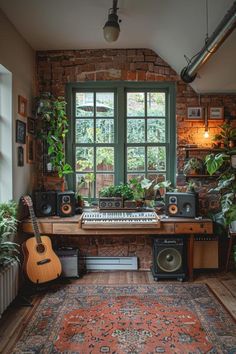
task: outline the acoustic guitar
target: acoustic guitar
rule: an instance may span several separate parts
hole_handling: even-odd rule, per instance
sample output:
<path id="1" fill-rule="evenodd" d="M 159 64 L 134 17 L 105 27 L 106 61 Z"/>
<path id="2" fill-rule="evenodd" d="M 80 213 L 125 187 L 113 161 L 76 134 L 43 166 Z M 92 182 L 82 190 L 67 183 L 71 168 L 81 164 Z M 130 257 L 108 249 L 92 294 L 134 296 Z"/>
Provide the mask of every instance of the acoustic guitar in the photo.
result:
<path id="1" fill-rule="evenodd" d="M 24 257 L 23 268 L 29 280 L 34 283 L 44 283 L 58 278 L 61 274 L 62 269 L 60 260 L 53 250 L 51 241 L 48 236 L 41 236 L 39 230 L 38 223 L 34 212 L 32 200 L 30 196 L 23 196 L 22 199 L 24 203 L 28 207 L 32 223 L 34 233 L 34 237 L 29 238 L 24 242 L 22 246 Z"/>

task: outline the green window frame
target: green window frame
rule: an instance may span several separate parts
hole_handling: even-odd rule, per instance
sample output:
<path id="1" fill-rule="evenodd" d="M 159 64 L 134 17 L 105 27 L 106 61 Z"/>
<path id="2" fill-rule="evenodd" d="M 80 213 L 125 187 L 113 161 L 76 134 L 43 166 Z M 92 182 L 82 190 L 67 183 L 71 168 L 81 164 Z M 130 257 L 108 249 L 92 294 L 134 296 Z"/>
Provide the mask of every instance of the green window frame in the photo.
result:
<path id="1" fill-rule="evenodd" d="M 175 104 L 175 84 L 167 82 L 165 83 L 143 82 L 104 82 L 92 82 L 67 84 L 66 88 L 67 112 L 69 119 L 69 130 L 66 142 L 66 158 L 76 172 L 78 166 L 75 162 L 75 155 L 77 151 L 77 157 L 85 147 L 93 150 L 93 167 L 91 171 L 85 171 L 85 173 L 94 172 L 97 176 L 102 173 L 106 173 L 109 176 L 114 174 L 114 184 L 125 183 L 128 177 L 141 175 L 151 179 L 155 173 L 162 174 L 175 185 L 176 167 L 176 127 Z M 89 93 L 93 94 L 93 105 L 96 106 L 96 95 L 100 93 L 107 93 L 110 92 L 114 94 L 114 113 L 112 117 L 108 115 L 104 120 L 114 119 L 114 141 L 109 143 L 105 142 L 96 142 L 96 123 L 99 117 L 96 116 L 97 107 L 93 112 L 91 117 L 80 117 L 76 116 L 76 94 L 83 93 Z M 96 152 L 100 148 L 109 146 L 114 149 L 114 171 L 107 171 L 105 172 L 96 170 Z M 87 119 L 90 118 L 94 131 L 94 137 L 93 141 L 87 142 L 80 142 L 76 141 L 76 122 L 81 118 Z M 130 169 L 131 164 L 127 158 L 140 151 L 144 161 L 139 170 L 134 170 Z M 152 109 L 152 96 L 163 98 L 162 103 L 164 110 L 156 114 L 155 109 Z M 69 188 L 76 191 L 77 180 L 77 176 L 84 173 L 79 171 L 67 177 Z M 149 134 L 150 128 L 158 130 L 158 126 L 165 126 L 165 133 L 160 135 L 160 141 L 155 141 L 155 135 Z M 143 128 L 143 142 L 136 141 L 132 142 L 132 136 L 135 141 L 135 133 L 130 133 L 130 131 L 140 128 L 140 122 Z M 138 99 L 136 106 L 140 105 L 142 110 L 137 112 L 127 105 L 133 100 Z M 156 153 L 160 158 L 159 167 L 153 168 L 151 162 Z M 92 199 L 96 199 L 96 180 L 95 185 L 92 191 Z M 166 155 L 165 165 L 163 162 L 163 155 Z M 161 167 L 162 171 L 157 169 Z M 131 98 L 127 101 L 128 96 Z"/>

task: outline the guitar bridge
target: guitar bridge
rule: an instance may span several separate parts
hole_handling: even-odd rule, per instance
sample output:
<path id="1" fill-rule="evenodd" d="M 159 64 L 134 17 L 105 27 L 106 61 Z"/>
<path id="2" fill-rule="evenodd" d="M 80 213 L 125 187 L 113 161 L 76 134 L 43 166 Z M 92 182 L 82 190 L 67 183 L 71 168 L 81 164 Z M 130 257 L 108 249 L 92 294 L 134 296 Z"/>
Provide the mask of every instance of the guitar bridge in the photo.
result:
<path id="1" fill-rule="evenodd" d="M 42 260 L 37 262 L 37 265 L 43 265 L 52 261 L 49 259 L 44 259 Z"/>

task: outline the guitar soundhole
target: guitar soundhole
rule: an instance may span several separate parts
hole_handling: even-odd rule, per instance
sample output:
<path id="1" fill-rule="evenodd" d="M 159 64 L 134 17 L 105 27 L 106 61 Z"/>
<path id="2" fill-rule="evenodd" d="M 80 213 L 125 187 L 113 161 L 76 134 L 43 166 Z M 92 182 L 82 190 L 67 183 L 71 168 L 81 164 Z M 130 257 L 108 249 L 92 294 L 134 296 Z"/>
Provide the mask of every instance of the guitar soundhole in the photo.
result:
<path id="1" fill-rule="evenodd" d="M 42 244 L 38 244 L 36 248 L 37 252 L 40 253 L 44 253 L 45 249 L 45 246 Z"/>

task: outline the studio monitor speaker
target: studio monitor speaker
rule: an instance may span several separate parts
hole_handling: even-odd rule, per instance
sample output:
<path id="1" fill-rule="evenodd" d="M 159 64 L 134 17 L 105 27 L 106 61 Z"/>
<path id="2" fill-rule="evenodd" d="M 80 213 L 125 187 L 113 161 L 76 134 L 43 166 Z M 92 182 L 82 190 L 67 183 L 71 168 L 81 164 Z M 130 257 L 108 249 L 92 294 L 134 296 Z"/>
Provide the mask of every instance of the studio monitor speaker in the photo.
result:
<path id="1" fill-rule="evenodd" d="M 37 217 L 45 217 L 52 216 L 56 214 L 56 192 L 54 191 L 35 191 L 33 195 L 33 201 L 34 205 L 35 213 Z"/>
<path id="2" fill-rule="evenodd" d="M 166 213 L 168 216 L 179 217 L 188 217 L 193 218 L 197 216 L 198 210 L 198 194 L 193 192 L 167 192 L 165 195 L 165 199 Z"/>
<path id="3" fill-rule="evenodd" d="M 153 264 L 152 271 L 154 279 L 157 280 L 160 278 L 164 278 L 171 279 L 175 278 L 182 281 L 185 277 L 186 273 L 186 266 L 185 247 L 184 242 L 182 238 L 175 238 L 167 237 L 165 238 L 157 238 L 153 240 Z"/>
<path id="4" fill-rule="evenodd" d="M 57 192 L 57 215 L 61 217 L 67 217 L 75 215 L 75 193 L 72 191 L 68 191 L 64 192 Z"/>

